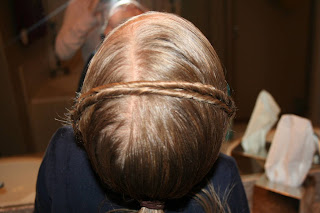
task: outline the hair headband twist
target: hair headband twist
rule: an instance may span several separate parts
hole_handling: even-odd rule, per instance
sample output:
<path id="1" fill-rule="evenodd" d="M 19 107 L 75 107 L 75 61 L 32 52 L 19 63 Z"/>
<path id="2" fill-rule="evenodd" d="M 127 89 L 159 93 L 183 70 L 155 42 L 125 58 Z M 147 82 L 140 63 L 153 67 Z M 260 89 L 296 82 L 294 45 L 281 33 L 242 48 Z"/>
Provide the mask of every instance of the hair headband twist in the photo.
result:
<path id="1" fill-rule="evenodd" d="M 233 100 L 227 94 L 211 85 L 206 85 L 201 83 L 179 82 L 157 81 L 135 81 L 129 82 L 113 83 L 93 88 L 88 92 L 83 94 L 78 98 L 78 102 L 72 112 L 72 119 L 75 123 L 79 118 L 84 110 L 88 107 L 98 102 L 99 101 L 107 99 L 118 98 L 129 95 L 134 95 L 138 96 L 143 95 L 158 95 L 174 97 L 193 100 L 214 105 L 218 107 L 224 111 L 230 117 L 234 116 L 235 110 L 235 106 Z"/>

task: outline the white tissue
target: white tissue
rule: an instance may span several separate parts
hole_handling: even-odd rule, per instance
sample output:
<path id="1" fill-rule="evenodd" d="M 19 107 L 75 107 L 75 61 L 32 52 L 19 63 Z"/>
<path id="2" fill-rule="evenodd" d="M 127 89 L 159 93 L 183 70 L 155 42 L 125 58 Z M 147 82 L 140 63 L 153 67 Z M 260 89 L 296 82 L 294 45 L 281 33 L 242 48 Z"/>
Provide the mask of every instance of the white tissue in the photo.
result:
<path id="1" fill-rule="evenodd" d="M 242 146 L 245 151 L 252 154 L 257 154 L 263 149 L 265 149 L 266 136 L 267 134 L 278 119 L 278 116 L 280 112 L 280 108 L 271 95 L 266 91 L 262 90 L 259 94 L 252 114 L 247 128 L 244 135 L 242 139 Z"/>
<path id="2" fill-rule="evenodd" d="M 294 187 L 300 186 L 304 180 L 312 164 L 313 159 L 313 155 L 316 149 L 316 146 L 314 140 L 312 124 L 308 119 L 293 115 L 283 115 L 279 121 L 271 147 L 266 161 L 265 168 L 266 174 L 270 181 L 275 182 Z"/>

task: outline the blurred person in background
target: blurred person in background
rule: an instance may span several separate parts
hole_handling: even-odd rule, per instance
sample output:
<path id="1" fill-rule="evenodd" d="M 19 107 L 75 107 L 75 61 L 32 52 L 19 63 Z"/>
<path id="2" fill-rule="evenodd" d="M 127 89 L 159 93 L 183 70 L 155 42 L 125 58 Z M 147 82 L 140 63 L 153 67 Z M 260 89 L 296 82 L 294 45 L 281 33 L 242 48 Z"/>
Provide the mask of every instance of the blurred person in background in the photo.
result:
<path id="1" fill-rule="evenodd" d="M 101 38 L 102 28 L 104 25 L 105 18 L 108 14 L 109 8 L 112 1 L 104 0 L 70 0 L 68 6 L 64 15 L 62 26 L 58 33 L 55 43 L 55 52 L 58 58 L 63 61 L 66 60 L 71 59 L 81 47 L 82 58 L 85 63 L 90 55 L 97 47 L 101 42 Z"/>

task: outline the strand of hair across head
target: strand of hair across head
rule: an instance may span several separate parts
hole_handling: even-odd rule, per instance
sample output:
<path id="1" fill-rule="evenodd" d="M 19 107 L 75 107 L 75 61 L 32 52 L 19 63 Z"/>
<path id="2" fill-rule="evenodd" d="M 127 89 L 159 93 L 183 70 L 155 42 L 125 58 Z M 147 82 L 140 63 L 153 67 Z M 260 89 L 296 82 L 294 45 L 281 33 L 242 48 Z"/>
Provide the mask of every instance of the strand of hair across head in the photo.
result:
<path id="1" fill-rule="evenodd" d="M 116 83 L 100 86 L 92 89 L 88 92 L 80 96 L 78 101 L 77 108 L 76 112 L 80 113 L 86 108 L 102 99 L 114 98 L 118 98 L 127 95 L 146 95 L 150 94 L 157 95 L 162 95 L 180 98 L 191 99 L 202 102 L 215 105 L 220 108 L 227 113 L 229 117 L 233 116 L 235 111 L 235 107 L 234 103 L 230 97 L 223 92 L 210 85 L 204 85 L 200 83 L 178 82 L 125 82 L 121 83 Z M 77 120 L 79 116 L 78 114 L 73 120 Z M 83 99 L 88 99 L 83 105 Z"/>

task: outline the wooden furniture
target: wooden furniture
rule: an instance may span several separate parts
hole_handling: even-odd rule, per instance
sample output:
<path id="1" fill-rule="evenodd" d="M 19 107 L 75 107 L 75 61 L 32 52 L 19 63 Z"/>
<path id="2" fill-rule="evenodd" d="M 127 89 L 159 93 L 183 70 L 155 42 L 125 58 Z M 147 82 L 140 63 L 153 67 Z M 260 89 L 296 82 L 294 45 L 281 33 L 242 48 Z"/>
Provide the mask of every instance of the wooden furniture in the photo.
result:
<path id="1" fill-rule="evenodd" d="M 248 199 L 250 208 L 253 213 L 257 212 L 258 213 L 270 212 L 275 213 L 279 212 L 315 213 L 320 212 L 320 164 L 313 164 L 302 186 L 298 187 L 291 187 L 281 184 L 269 181 L 264 172 L 264 165 L 271 142 L 275 131 L 271 130 L 267 136 L 267 140 L 265 150 L 261 152 L 257 155 L 253 155 L 244 151 L 241 145 L 241 137 L 229 143 L 227 148 L 225 148 L 225 152 L 236 159 Z M 314 130 L 316 134 L 320 135 L 320 128 L 315 128 Z"/>

